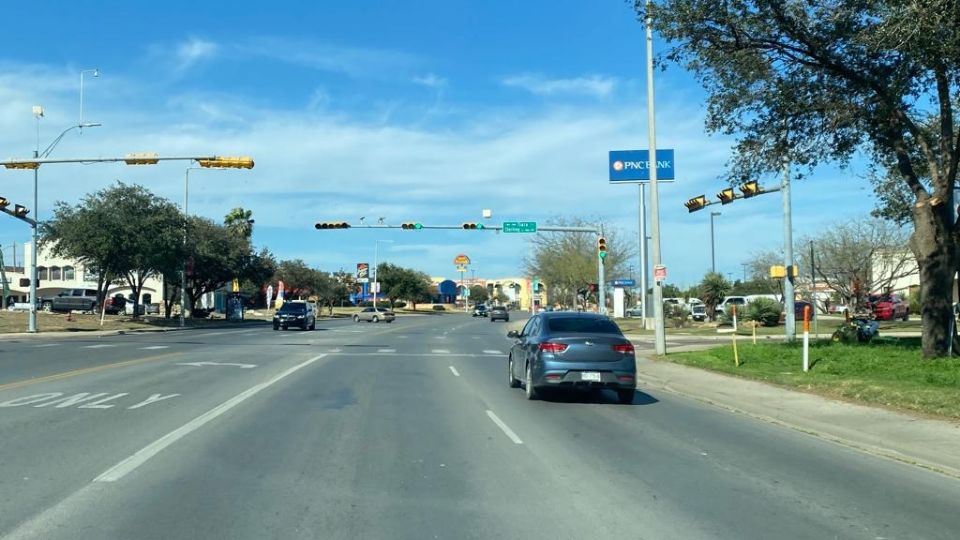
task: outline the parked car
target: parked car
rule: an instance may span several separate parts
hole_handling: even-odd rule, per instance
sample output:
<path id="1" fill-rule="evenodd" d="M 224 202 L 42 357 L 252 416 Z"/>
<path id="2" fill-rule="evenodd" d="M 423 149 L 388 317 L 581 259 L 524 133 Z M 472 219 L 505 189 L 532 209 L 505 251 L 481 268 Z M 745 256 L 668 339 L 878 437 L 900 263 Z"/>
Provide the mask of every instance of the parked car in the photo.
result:
<path id="1" fill-rule="evenodd" d="M 702 304 L 695 304 L 691 306 L 691 318 L 695 321 L 699 322 L 703 322 L 707 320 L 706 309 L 706 305 Z"/>
<path id="2" fill-rule="evenodd" d="M 512 388 L 524 386 L 528 399 L 536 399 L 539 392 L 548 387 L 562 389 L 584 388 L 611 389 L 616 391 L 620 403 L 633 404 L 636 385 L 635 347 L 622 333 L 619 327 L 606 316 L 590 313 L 556 312 L 539 314 L 529 319 L 521 331 L 512 330 L 506 335 L 516 340 L 508 356 L 508 384 Z"/>
<path id="3" fill-rule="evenodd" d="M 98 295 L 96 289 L 66 289 L 57 294 L 55 297 L 42 299 L 40 305 L 43 311 L 51 312 L 94 311 L 98 303 Z"/>
<path id="4" fill-rule="evenodd" d="M 642 306 L 636 306 L 625 310 L 625 317 L 643 317 L 643 311 Z"/>
<path id="5" fill-rule="evenodd" d="M 909 304 L 897 295 L 891 294 L 876 294 L 869 297 L 868 302 L 871 307 L 875 320 L 889 320 L 900 319 L 904 321 L 908 321 L 910 311 Z"/>
<path id="6" fill-rule="evenodd" d="M 116 315 L 126 312 L 127 299 L 121 294 L 117 294 L 106 301 L 105 310 L 106 314 Z"/>
<path id="7" fill-rule="evenodd" d="M 845 315 L 849 310 L 848 306 L 841 304 L 830 304 L 828 311 L 830 314 L 834 314 Z"/>
<path id="8" fill-rule="evenodd" d="M 304 330 L 314 330 L 316 321 L 314 304 L 310 302 L 298 301 L 285 301 L 279 310 L 276 311 L 273 318 L 273 330 L 286 329 L 292 326 L 296 326 Z"/>
<path id="9" fill-rule="evenodd" d="M 509 322 L 509 315 L 506 307 L 502 306 L 493 306 L 489 311 L 490 321 L 493 322 L 497 320 L 502 320 L 505 322 Z"/>
<path id="10" fill-rule="evenodd" d="M 742 311 L 747 302 L 746 298 L 743 296 L 727 296 L 717 307 L 717 311 L 730 315 L 732 315 L 732 306 L 736 305 L 738 311 Z"/>
<path id="11" fill-rule="evenodd" d="M 475 317 L 487 317 L 487 309 L 486 305 L 482 304 L 478 304 L 473 311 L 472 316 Z"/>
<path id="12" fill-rule="evenodd" d="M 363 321 L 376 323 L 382 320 L 389 323 L 394 321 L 396 317 L 394 312 L 387 308 L 379 307 L 369 307 L 364 309 L 359 313 L 354 315 L 353 318 L 354 322 L 358 322 Z"/>

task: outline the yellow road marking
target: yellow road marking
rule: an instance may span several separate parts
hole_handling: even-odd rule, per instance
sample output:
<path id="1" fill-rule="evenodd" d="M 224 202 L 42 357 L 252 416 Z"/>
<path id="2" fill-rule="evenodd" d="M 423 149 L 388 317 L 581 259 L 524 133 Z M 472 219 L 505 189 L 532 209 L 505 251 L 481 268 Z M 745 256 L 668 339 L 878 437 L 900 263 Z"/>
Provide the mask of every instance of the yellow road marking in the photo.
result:
<path id="1" fill-rule="evenodd" d="M 182 355 L 182 353 L 177 352 L 114 363 L 95 366 L 53 374 L 45 376 L 32 378 L 0 385 L 0 391 L 36 384 L 58 380 L 115 368 L 125 367 L 165 358 Z"/>

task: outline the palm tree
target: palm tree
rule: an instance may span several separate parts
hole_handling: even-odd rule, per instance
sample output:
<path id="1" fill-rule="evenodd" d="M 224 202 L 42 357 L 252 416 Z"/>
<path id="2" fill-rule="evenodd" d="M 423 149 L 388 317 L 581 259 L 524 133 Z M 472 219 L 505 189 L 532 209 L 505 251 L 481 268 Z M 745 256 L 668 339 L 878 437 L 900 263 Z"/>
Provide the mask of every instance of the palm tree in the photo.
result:
<path id="1" fill-rule="evenodd" d="M 230 231 L 247 238 L 251 238 L 254 220 L 252 218 L 252 211 L 238 207 L 231 210 L 225 217 L 224 224 Z"/>
<path id="2" fill-rule="evenodd" d="M 713 272 L 708 272 L 704 277 L 699 286 L 699 294 L 705 305 L 706 312 L 711 321 L 716 320 L 716 306 L 720 304 L 724 298 L 730 291 L 732 287 L 729 281 L 720 274 Z"/>

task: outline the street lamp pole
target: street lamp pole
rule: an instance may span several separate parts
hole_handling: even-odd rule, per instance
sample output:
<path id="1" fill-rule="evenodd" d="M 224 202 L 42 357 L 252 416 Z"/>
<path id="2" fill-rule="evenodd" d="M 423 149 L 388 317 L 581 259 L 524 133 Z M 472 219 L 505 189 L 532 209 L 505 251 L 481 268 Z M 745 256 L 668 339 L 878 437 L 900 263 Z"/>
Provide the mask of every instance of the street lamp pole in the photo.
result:
<path id="1" fill-rule="evenodd" d="M 99 78 L 99 71 L 97 67 L 92 69 L 88 69 L 80 71 L 80 119 L 78 125 L 83 126 L 84 110 L 84 78 L 85 74 L 89 73 L 95 78 Z M 82 133 L 82 126 L 81 131 Z"/>
<path id="2" fill-rule="evenodd" d="M 657 176 L 656 143 L 653 68 L 653 52 L 652 9 L 652 0 L 647 0 L 645 21 L 646 39 L 647 114 L 649 143 L 648 148 L 648 169 L 650 174 L 652 237 L 652 261 L 655 268 L 661 266 L 661 248 L 659 210 L 659 188 Z M 666 355 L 665 322 L 664 318 L 662 281 L 654 279 L 653 290 L 654 313 L 655 319 L 655 350 L 658 355 Z"/>
<path id="3" fill-rule="evenodd" d="M 182 264 L 181 273 L 180 310 L 179 325 L 181 328 L 185 327 L 185 321 L 187 301 L 186 302 L 187 273 L 188 257 L 186 252 L 187 248 L 188 223 L 189 213 L 188 203 L 189 185 L 189 176 L 190 170 L 197 169 L 194 167 L 188 167 L 185 171 L 184 196 L 184 224 L 183 237 L 184 259 Z"/>
<path id="4" fill-rule="evenodd" d="M 715 234 L 714 221 L 715 217 L 722 215 L 720 212 L 711 212 L 710 217 L 710 225 L 711 247 L 711 272 L 716 274 L 715 257 Z"/>
<path id="5" fill-rule="evenodd" d="M 378 273 L 378 261 L 379 243 L 383 242 L 386 243 L 393 243 L 393 240 L 375 240 L 375 253 L 373 273 L 373 307 L 376 308 L 377 306 L 377 298 L 379 290 Z"/>

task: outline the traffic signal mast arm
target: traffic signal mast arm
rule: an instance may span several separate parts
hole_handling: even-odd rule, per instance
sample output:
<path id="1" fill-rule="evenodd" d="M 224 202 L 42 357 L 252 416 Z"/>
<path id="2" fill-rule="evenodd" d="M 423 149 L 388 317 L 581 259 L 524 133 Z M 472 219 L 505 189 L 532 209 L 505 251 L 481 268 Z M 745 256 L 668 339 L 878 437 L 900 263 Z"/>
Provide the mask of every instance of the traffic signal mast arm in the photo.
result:
<path id="1" fill-rule="evenodd" d="M 742 194 L 736 194 L 733 188 L 726 188 L 717 193 L 717 201 L 708 200 L 705 195 L 696 196 L 683 203 L 690 213 L 695 212 L 713 204 L 728 204 L 736 200 L 750 198 L 759 195 L 781 191 L 779 187 L 765 189 L 760 187 L 757 182 L 753 181 L 739 186 Z"/>
<path id="2" fill-rule="evenodd" d="M 124 162 L 132 165 L 143 164 L 155 164 L 161 161 L 197 161 L 202 167 L 223 168 L 253 168 L 254 162 L 250 157 L 233 157 L 209 155 L 197 156 L 174 156 L 162 157 L 156 154 L 138 153 L 122 157 L 74 158 L 29 158 L 1 160 L 0 166 L 10 169 L 33 169 L 43 164 L 72 163 Z"/>
<path id="3" fill-rule="evenodd" d="M 13 217 L 21 220 L 35 227 L 36 223 L 34 219 L 27 217 L 25 212 L 19 213 L 9 210 L 4 206 L 0 207 L 0 211 L 9 215 Z"/>
<path id="4" fill-rule="evenodd" d="M 385 229 L 419 230 L 426 229 L 457 230 L 467 230 L 500 231 L 504 228 L 502 226 L 494 225 L 472 228 L 466 228 L 463 224 L 459 225 L 429 225 L 421 224 L 419 228 L 407 226 L 407 223 L 397 225 L 377 224 L 366 224 L 354 225 L 340 221 L 332 221 L 328 222 L 319 222 L 315 224 L 315 228 L 320 229 L 337 229 L 360 228 Z M 579 232 L 600 234 L 600 227 L 561 227 L 541 226 L 537 225 L 537 232 Z M 336 227 L 324 226 L 330 224 L 336 224 L 341 225 Z"/>

